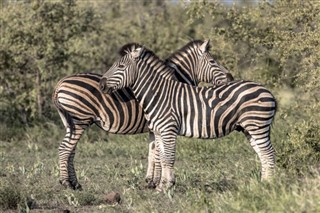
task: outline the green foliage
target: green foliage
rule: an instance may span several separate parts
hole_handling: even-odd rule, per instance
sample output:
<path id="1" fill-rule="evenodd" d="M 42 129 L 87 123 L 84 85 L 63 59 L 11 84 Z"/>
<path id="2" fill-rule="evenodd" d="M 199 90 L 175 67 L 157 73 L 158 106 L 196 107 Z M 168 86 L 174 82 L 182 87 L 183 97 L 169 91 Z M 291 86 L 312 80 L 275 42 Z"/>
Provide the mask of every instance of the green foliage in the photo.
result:
<path id="1" fill-rule="evenodd" d="M 320 132 L 320 127 L 318 123 L 303 122 L 298 125 L 294 124 L 290 125 L 291 129 L 287 139 L 283 141 L 283 145 L 279 147 L 278 154 L 279 161 L 278 159 L 279 166 L 283 167 L 289 173 L 303 175 L 311 171 L 308 165 L 318 165 L 320 162 L 320 148 L 319 144 Z"/>
<path id="2" fill-rule="evenodd" d="M 17 209 L 20 202 L 21 202 L 22 198 L 21 193 L 18 188 L 13 185 L 10 182 L 9 185 L 5 185 L 5 183 L 1 182 L 0 187 L 0 209 L 4 209 L 2 210 L 9 209 Z"/>
<path id="3" fill-rule="evenodd" d="M 0 63 L 1 75 L 1 102 L 5 103 L 0 108 L 3 112 L 8 111 L 9 119 L 14 120 L 14 116 L 18 116 L 18 120 L 25 123 L 38 116 L 42 116 L 43 112 L 43 108 L 48 108 L 50 98 L 54 83 L 60 76 L 66 74 L 64 67 L 73 62 L 70 60 L 76 53 L 69 50 L 72 43 L 76 38 L 83 38 L 84 34 L 88 35 L 96 29 L 91 26 L 93 18 L 93 13 L 91 9 L 81 10 L 78 8 L 73 0 L 68 0 L 61 2 L 39 1 L 34 1 L 31 3 L 13 3 L 6 6 L 6 12 L 1 13 L 0 19 L 1 21 Z"/>
<path id="4" fill-rule="evenodd" d="M 200 33 L 205 36 L 209 30 L 213 41 L 215 49 L 225 48 L 222 59 L 229 68 L 236 72 L 239 70 L 239 76 L 246 78 L 255 78 L 265 83 L 273 83 L 286 84 L 292 86 L 296 86 L 302 84 L 302 79 L 297 79 L 300 75 L 308 76 L 305 80 L 313 82 L 319 80 L 318 75 L 310 75 L 310 71 L 317 69 L 319 58 L 320 39 L 319 22 L 320 6 L 318 1 L 307 1 L 295 0 L 293 1 L 264 1 L 255 6 L 243 6 L 233 5 L 231 8 L 221 4 L 205 1 L 192 3 L 189 8 L 190 17 L 191 22 L 199 22 L 207 27 L 200 27 Z M 247 71 L 249 66 L 252 71 Z"/>
<path id="5" fill-rule="evenodd" d="M 53 119 L 50 97 L 54 87 L 58 80 L 68 74 L 82 72 L 95 71 L 100 73 L 113 62 L 119 48 L 127 42 L 140 42 L 151 48 L 161 56 L 166 55 L 184 44 L 180 38 L 189 38 L 192 34 L 192 28 L 180 22 L 187 19 L 186 15 L 182 11 L 181 6 L 158 2 L 132 2 L 128 1 L 112 2 L 106 2 L 100 1 L 96 2 L 65 0 L 58 1 L 7 2 L 5 11 L 0 16 L 1 29 L 0 56 L 1 84 L 0 88 L 1 100 L 0 111 L 4 114 L 3 118 L 7 121 L 14 121 L 26 124 L 43 117 Z"/>

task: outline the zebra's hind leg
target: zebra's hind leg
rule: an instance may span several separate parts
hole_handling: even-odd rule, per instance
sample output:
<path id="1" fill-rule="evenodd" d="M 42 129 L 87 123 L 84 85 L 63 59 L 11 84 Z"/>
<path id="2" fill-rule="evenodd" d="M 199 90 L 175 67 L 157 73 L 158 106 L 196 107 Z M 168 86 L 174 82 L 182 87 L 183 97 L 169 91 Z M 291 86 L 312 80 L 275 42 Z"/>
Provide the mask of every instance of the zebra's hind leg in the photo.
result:
<path id="1" fill-rule="evenodd" d="M 81 192 L 82 188 L 82 187 L 79 183 L 77 179 L 76 174 L 74 167 L 74 159 L 76 146 L 75 146 L 69 158 L 69 163 L 68 167 L 69 166 L 68 170 L 69 176 L 69 180 L 73 189 L 76 190 L 80 190 Z"/>
<path id="2" fill-rule="evenodd" d="M 176 145 L 176 134 L 169 134 L 163 135 L 161 136 L 156 134 L 155 137 L 156 148 L 158 151 L 160 157 L 161 169 L 161 175 L 160 173 L 161 178 L 159 184 L 156 189 L 159 191 L 167 190 L 171 188 L 175 183 L 174 168 L 175 157 Z"/>
<path id="3" fill-rule="evenodd" d="M 76 146 L 85 128 L 79 125 L 75 125 L 72 132 L 71 130 L 70 132 L 70 127 L 67 127 L 67 132 L 62 142 L 59 147 L 59 156 L 60 178 L 60 182 L 63 186 L 74 189 L 75 190 L 81 190 L 82 188 L 77 179 L 73 161 L 74 159 Z"/>
<path id="4" fill-rule="evenodd" d="M 161 168 L 159 156 L 159 151 L 156 146 L 155 143 L 155 138 L 154 134 L 150 132 L 149 135 L 149 142 L 150 140 L 149 146 L 148 161 L 148 165 L 146 177 L 145 179 L 148 185 L 146 186 L 149 188 L 156 188 L 157 184 L 158 186 L 161 178 Z"/>
<path id="5" fill-rule="evenodd" d="M 250 142 L 250 144 L 257 154 L 260 160 L 261 164 L 261 179 L 262 181 L 269 180 L 274 176 L 275 162 L 275 152 L 271 143 L 270 138 L 270 126 L 267 126 L 267 127 L 254 130 L 244 131 L 246 135 Z"/>
<path id="6" fill-rule="evenodd" d="M 159 185 L 161 177 L 161 165 L 159 157 L 159 151 L 156 146 L 154 142 L 154 141 L 149 144 L 148 169 L 147 170 L 147 172 L 146 181 L 148 185 L 146 186 L 149 188 L 155 188 Z"/>
<path id="7" fill-rule="evenodd" d="M 159 184 L 160 184 L 162 171 L 161 163 L 159 153 L 160 155 L 160 153 L 159 149 L 155 146 L 154 159 L 154 167 L 153 182 L 156 188 Z"/>
<path id="8" fill-rule="evenodd" d="M 145 180 L 147 183 L 147 187 L 150 188 L 155 188 L 155 185 L 153 181 L 154 176 L 155 162 L 155 145 L 154 141 L 153 141 L 149 143 L 148 161 L 148 165 L 147 172 Z"/>

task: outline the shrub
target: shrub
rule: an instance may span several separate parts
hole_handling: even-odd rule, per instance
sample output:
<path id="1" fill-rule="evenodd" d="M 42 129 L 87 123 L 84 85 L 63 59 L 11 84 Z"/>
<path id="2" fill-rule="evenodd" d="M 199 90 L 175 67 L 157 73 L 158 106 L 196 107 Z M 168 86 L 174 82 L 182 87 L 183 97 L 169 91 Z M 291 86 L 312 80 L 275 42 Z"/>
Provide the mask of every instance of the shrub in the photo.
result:
<path id="1" fill-rule="evenodd" d="M 288 134 L 288 138 L 284 140 L 280 148 L 277 152 L 278 156 L 278 164 L 289 172 L 293 174 L 302 175 L 309 171 L 310 166 L 320 164 L 320 148 L 319 144 L 320 136 L 320 127 L 319 123 L 314 123 L 309 121 L 307 122 L 301 122 L 291 125 L 291 130 Z"/>
<path id="2" fill-rule="evenodd" d="M 17 209 L 22 200 L 22 197 L 21 192 L 18 187 L 12 185 L 8 185 L 6 186 L 1 184 L 0 189 L 0 209 L 6 210 L 7 209 Z"/>

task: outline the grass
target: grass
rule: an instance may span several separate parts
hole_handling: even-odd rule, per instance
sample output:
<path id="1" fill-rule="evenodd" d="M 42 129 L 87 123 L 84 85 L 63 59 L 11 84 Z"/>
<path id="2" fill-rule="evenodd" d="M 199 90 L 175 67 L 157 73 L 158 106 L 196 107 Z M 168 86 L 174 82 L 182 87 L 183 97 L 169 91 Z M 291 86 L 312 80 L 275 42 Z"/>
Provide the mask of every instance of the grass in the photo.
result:
<path id="1" fill-rule="evenodd" d="M 24 135 L 0 143 L 0 211 L 15 212 L 17 208 L 19 212 L 61 212 L 68 209 L 72 212 L 320 212 L 320 169 L 315 166 L 306 168 L 306 175 L 294 175 L 289 169 L 277 168 L 277 174 L 275 180 L 270 183 L 260 183 L 259 178 L 259 161 L 243 135 L 239 133 L 234 133 L 222 139 L 214 140 L 202 140 L 179 137 L 177 144 L 177 155 L 175 168 L 176 176 L 176 185 L 172 196 L 145 188 L 144 177 L 147 165 L 148 137 L 144 134 L 131 136 L 109 135 L 96 128 L 91 128 L 83 137 L 78 145 L 75 164 L 79 180 L 84 189 L 82 192 L 63 189 L 58 182 L 59 177 L 58 162 L 58 146 L 64 132 L 60 126 L 49 123 L 41 127 L 28 128 Z M 276 122 L 272 137 L 275 148 L 280 147 L 286 138 L 286 134 L 280 131 L 281 122 Z M 121 196 L 121 203 L 116 205 L 108 205 L 103 197 L 111 191 L 119 192 Z"/>

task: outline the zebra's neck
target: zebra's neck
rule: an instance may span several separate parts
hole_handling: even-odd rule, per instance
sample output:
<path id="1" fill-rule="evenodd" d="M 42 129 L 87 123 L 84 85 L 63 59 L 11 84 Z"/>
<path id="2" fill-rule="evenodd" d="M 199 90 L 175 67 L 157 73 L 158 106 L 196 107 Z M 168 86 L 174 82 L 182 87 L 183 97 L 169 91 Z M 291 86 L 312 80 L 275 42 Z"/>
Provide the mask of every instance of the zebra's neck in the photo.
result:
<path id="1" fill-rule="evenodd" d="M 175 75 L 179 82 L 185 83 L 190 85 L 197 86 L 199 82 L 198 82 L 196 74 L 194 71 L 195 69 L 194 64 L 186 62 L 188 61 L 186 60 L 184 61 L 174 56 L 173 56 L 166 61 L 166 65 L 170 66 L 171 67 L 175 70 Z"/>
<path id="2" fill-rule="evenodd" d="M 148 69 L 146 71 L 150 73 L 152 72 L 151 69 L 155 72 L 162 76 L 163 78 L 173 80 L 177 80 L 177 78 L 175 76 L 175 70 L 171 67 L 166 66 L 166 64 L 161 60 L 151 53 L 149 52 L 147 52 L 142 56 L 144 62 L 145 60 L 145 64 L 140 68 L 144 69 Z"/>
<path id="3" fill-rule="evenodd" d="M 170 93 L 175 84 L 180 84 L 176 81 L 167 73 L 171 73 L 167 70 L 173 70 L 165 65 L 163 61 L 149 55 L 142 58 L 137 62 L 137 75 L 134 83 L 132 87 L 132 90 L 136 99 L 144 110 L 147 115 L 150 111 L 151 106 L 155 106 L 160 101 L 167 101 L 165 102 L 171 101 L 167 97 L 163 97 Z"/>

